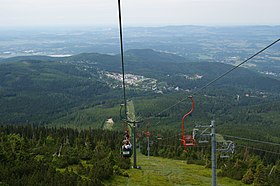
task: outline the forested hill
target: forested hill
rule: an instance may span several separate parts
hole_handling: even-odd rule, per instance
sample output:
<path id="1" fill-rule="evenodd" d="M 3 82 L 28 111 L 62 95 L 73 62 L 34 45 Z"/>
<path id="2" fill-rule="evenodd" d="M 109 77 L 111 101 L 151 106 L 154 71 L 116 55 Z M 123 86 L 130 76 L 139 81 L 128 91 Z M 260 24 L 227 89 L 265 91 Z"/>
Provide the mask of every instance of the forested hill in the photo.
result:
<path id="1" fill-rule="evenodd" d="M 90 108 L 101 104 L 106 107 L 111 107 L 120 104 L 122 99 L 121 78 L 121 64 L 119 55 L 111 55 L 92 53 L 85 53 L 73 56 L 60 58 L 55 58 L 44 56 L 28 56 L 2 59 L 0 65 L 0 123 L 11 124 L 22 124 L 26 123 L 43 124 L 50 123 L 60 118 L 76 113 L 82 109 Z M 125 66 L 126 74 L 130 74 L 127 78 L 128 94 L 130 97 L 163 96 L 177 92 L 192 91 L 204 85 L 218 76 L 230 69 L 232 66 L 220 63 L 195 62 L 173 54 L 153 51 L 149 49 L 144 50 L 130 50 L 125 53 Z M 244 68 L 240 68 L 209 88 L 219 89 L 219 92 L 226 92 L 231 89 L 234 96 L 236 92 L 248 92 L 254 94 L 278 95 L 280 88 L 280 81 L 262 75 Z M 91 123 L 96 120 L 91 116 L 83 120 L 85 121 L 89 119 Z"/>
<path id="2" fill-rule="evenodd" d="M 169 53 L 159 52 L 149 49 L 135 49 L 133 50 L 129 50 L 125 52 L 125 69 L 127 73 L 144 76 L 150 78 L 154 78 L 160 81 L 169 83 L 173 86 L 178 86 L 184 88 L 189 88 L 198 87 L 215 78 L 233 67 L 227 64 L 219 63 L 213 63 L 192 61 L 183 57 Z M 93 53 L 83 53 L 78 55 L 67 57 L 59 58 L 44 56 L 26 56 L 3 59 L 2 62 L 38 61 L 45 62 L 57 62 L 70 64 L 74 65 L 78 68 L 90 68 L 99 71 L 104 71 L 121 73 L 120 56 L 118 55 L 112 55 Z M 236 86 L 246 88 L 256 89 L 264 91 L 278 91 L 280 87 L 280 81 L 271 78 L 245 68 L 240 67 L 238 70 L 231 73 L 216 85 L 223 85 Z M 196 75 L 202 76 L 197 82 L 189 81 Z"/>
<path id="3" fill-rule="evenodd" d="M 118 128 L 124 130 L 126 127 L 119 117 L 120 105 L 123 101 L 121 65 L 119 55 L 111 55 L 91 53 L 67 57 L 55 58 L 40 56 L 3 59 L 0 64 L 0 124 L 11 124 L 0 127 L 1 139 L 0 155 L 2 175 L 0 182 L 30 185 L 37 183 L 52 183 L 56 185 L 63 185 L 62 180 L 66 183 L 100 185 L 102 181 L 116 175 L 129 176 L 122 168 L 128 168 L 129 162 L 122 161 L 118 156 L 122 133 L 115 131 L 101 130 L 109 117 L 114 129 Z M 195 111 L 189 119 L 185 131 L 190 132 L 196 124 L 207 124 L 211 119 L 215 119 L 217 126 L 217 130 L 220 135 L 235 136 L 241 136 L 234 139 L 237 143 L 237 153 L 227 161 L 219 161 L 220 176 L 227 176 L 249 184 L 253 183 L 271 185 L 279 185 L 279 146 L 274 144 L 279 144 L 279 116 L 280 112 L 279 101 L 280 81 L 263 75 L 245 68 L 240 68 L 195 95 Z M 168 53 L 156 52 L 152 50 L 131 50 L 126 52 L 125 62 L 127 93 L 127 98 L 133 100 L 136 115 L 142 117 L 144 121 L 137 130 L 142 131 L 150 130 L 152 143 L 150 155 L 186 160 L 190 163 L 197 163 L 209 167 L 210 150 L 208 146 L 190 149 L 188 155 L 184 152 L 181 144 L 177 137 L 179 133 L 181 117 L 188 111 L 190 104 L 186 97 L 220 75 L 233 67 L 220 63 L 196 62 Z M 142 153 L 147 155 L 146 138 L 139 139 Z M 77 128 L 81 130 L 63 128 L 55 129 L 50 126 L 63 126 Z M 186 99 L 174 107 L 170 107 L 182 99 Z M 41 124 L 47 125 L 48 128 L 36 127 Z M 14 126 L 12 125 L 33 124 L 28 126 Z M 247 138 L 254 139 L 254 141 L 243 141 Z M 269 143 L 252 143 L 257 141 Z M 161 142 L 157 135 L 161 134 Z"/>

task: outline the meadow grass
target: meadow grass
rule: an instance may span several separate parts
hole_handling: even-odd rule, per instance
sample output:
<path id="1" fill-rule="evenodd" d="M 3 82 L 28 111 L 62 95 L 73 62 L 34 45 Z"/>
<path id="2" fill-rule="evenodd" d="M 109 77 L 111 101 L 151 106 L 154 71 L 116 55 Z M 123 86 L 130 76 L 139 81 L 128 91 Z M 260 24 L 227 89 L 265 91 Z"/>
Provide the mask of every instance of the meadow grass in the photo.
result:
<path id="1" fill-rule="evenodd" d="M 211 185 L 211 169 L 201 166 L 192 164 L 186 164 L 186 161 L 178 160 L 174 160 L 158 157 L 151 157 L 149 158 L 139 153 L 137 155 L 137 165 L 141 166 L 140 170 L 136 169 L 132 169 L 128 170 L 129 177 L 114 176 L 113 178 L 104 182 L 105 185 L 116 186 L 122 185 L 131 186 L 155 186 L 159 185 L 170 186 L 178 186 L 182 185 L 186 186 L 190 185 L 209 186 Z M 222 186 L 238 186 L 245 185 L 239 181 L 238 181 L 223 177 L 217 177 L 217 185 Z"/>

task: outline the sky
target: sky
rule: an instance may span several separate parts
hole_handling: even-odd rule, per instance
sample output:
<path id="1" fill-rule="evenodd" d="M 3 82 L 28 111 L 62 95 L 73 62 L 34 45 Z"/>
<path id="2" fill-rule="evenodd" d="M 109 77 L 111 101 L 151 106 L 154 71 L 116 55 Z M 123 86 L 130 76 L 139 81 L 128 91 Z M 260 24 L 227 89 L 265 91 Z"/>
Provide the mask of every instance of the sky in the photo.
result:
<path id="1" fill-rule="evenodd" d="M 123 22 L 124 26 L 152 26 L 175 25 L 213 25 L 217 26 L 243 25 L 280 25 L 280 0 L 121 0 L 122 6 Z M 0 0 L 0 27 L 13 27 L 30 26 L 34 27 L 41 26 L 117 26 L 118 22 L 118 17 L 117 0 Z"/>

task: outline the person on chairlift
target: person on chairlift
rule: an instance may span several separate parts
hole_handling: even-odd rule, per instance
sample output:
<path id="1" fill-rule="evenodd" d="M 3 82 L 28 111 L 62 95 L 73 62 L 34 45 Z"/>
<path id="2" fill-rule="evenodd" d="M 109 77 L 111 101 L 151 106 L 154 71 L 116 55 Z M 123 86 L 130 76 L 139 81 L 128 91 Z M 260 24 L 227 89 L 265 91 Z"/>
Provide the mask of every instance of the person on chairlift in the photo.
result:
<path id="1" fill-rule="evenodd" d="M 132 148 L 132 144 L 127 140 L 124 140 L 123 143 L 123 149 L 127 149 L 127 150 Z"/>

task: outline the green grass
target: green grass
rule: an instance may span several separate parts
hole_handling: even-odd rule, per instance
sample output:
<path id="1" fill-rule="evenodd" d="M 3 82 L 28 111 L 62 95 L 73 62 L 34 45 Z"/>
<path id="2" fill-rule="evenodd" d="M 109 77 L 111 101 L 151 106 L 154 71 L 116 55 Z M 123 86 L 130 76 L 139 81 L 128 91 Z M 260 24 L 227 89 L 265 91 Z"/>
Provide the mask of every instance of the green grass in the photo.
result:
<path id="1" fill-rule="evenodd" d="M 103 184 L 110 186 L 117 186 L 121 185 L 132 186 L 151 186 L 162 185 L 167 186 L 180 185 L 189 186 L 187 185 L 211 186 L 211 169 L 205 168 L 202 166 L 190 164 L 186 164 L 186 162 L 181 160 L 174 160 L 157 157 L 152 157 L 151 156 L 149 160 L 148 157 L 138 153 L 138 165 L 141 166 L 141 170 L 136 169 L 132 169 L 128 170 L 129 177 L 114 176 L 112 180 L 108 180 Z M 245 185 L 238 181 L 227 178 L 221 177 L 217 177 L 217 185 L 222 186 L 234 186 Z"/>
<path id="2" fill-rule="evenodd" d="M 56 120 L 51 124 L 48 126 L 66 127 L 81 128 L 90 128 L 88 127 L 97 128 L 102 128 L 104 123 L 107 119 L 112 117 L 115 122 L 115 119 L 119 117 L 119 107 L 117 106 L 109 108 L 104 108 L 101 106 L 97 106 L 93 107 L 79 110 L 68 115 L 60 118 Z"/>

